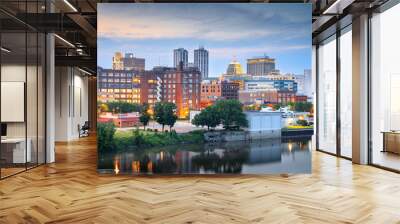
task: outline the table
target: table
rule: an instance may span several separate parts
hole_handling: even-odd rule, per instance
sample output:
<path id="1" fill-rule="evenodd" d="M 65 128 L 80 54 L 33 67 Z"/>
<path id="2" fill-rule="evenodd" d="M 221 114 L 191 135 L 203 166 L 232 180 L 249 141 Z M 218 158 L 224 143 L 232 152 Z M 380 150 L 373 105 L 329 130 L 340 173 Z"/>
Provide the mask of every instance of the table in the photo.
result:
<path id="1" fill-rule="evenodd" d="M 400 154 L 400 131 L 384 131 L 383 134 L 383 152 L 389 152 L 393 153 Z"/>
<path id="2" fill-rule="evenodd" d="M 6 159 L 6 161 L 11 163 L 18 164 L 22 163 L 31 162 L 31 139 L 19 138 L 8 138 L 4 139 L 1 139 L 2 151 L 2 157 Z M 25 148 L 26 142 L 28 143 L 25 151 Z"/>

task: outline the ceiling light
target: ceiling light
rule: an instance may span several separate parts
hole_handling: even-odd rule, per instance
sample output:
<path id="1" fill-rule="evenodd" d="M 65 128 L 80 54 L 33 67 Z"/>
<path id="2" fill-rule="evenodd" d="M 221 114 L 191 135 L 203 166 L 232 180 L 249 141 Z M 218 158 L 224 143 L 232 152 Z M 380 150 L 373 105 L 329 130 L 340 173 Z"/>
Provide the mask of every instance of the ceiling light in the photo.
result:
<path id="1" fill-rule="evenodd" d="M 6 48 L 2 47 L 0 48 L 2 52 L 3 51 L 7 53 L 10 53 L 12 51 Z"/>
<path id="2" fill-rule="evenodd" d="M 78 11 L 68 0 L 64 0 L 64 3 L 68 5 L 74 12 L 78 12 Z"/>
<path id="3" fill-rule="evenodd" d="M 56 34 L 53 35 L 68 45 L 74 48 L 75 48 L 75 45 L 74 45 L 70 42 L 60 36 Z"/>
<path id="4" fill-rule="evenodd" d="M 90 76 L 93 75 L 91 73 L 78 67 L 78 71 L 79 70 L 84 73 Z"/>
<path id="5" fill-rule="evenodd" d="M 346 8 L 354 2 L 356 1 L 354 0 L 337 0 L 327 8 L 322 14 L 324 15 L 328 15 L 332 14 L 333 15 L 337 15 L 342 14 L 344 9 Z"/>

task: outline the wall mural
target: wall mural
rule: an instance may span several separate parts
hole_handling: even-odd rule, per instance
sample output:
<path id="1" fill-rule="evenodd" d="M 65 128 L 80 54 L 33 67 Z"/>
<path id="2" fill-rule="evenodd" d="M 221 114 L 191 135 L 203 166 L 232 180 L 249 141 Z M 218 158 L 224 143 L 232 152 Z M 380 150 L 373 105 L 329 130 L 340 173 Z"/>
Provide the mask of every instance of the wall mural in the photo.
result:
<path id="1" fill-rule="evenodd" d="M 314 121 L 312 77 L 311 72 L 311 4 L 286 4 L 242 3 L 161 4 L 99 3 L 98 8 L 98 96 L 98 172 L 103 173 L 140 175 L 163 174 L 251 174 L 311 173 L 311 139 Z"/>

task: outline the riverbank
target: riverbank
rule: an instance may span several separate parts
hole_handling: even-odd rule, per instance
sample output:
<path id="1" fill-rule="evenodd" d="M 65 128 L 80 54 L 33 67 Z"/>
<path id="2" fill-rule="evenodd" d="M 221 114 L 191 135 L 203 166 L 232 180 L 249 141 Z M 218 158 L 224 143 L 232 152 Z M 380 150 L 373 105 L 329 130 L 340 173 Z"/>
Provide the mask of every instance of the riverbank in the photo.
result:
<path id="1" fill-rule="evenodd" d="M 130 149 L 132 150 L 141 148 L 148 148 L 152 147 L 173 145 L 184 144 L 196 144 L 204 142 L 203 131 L 199 130 L 189 132 L 185 133 L 167 132 L 159 132 L 139 130 L 133 130 L 129 131 L 116 131 L 113 138 L 114 145 L 114 149 L 117 151 Z"/>

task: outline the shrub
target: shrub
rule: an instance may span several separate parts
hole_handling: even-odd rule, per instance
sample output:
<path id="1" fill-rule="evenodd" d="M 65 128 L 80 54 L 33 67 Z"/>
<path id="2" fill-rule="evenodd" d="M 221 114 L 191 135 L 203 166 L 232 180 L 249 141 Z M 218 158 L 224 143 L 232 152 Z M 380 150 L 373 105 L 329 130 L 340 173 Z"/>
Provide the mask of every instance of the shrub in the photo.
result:
<path id="1" fill-rule="evenodd" d="M 98 150 L 100 151 L 104 151 L 113 149 L 114 145 L 114 135 L 116 131 L 115 126 L 114 124 L 110 122 L 111 123 L 98 123 L 97 126 L 97 132 L 98 146 Z"/>
<path id="2" fill-rule="evenodd" d="M 138 129 L 137 129 L 133 131 L 132 140 L 134 146 L 142 146 L 146 144 L 145 138 L 144 137 L 142 133 L 140 133 Z"/>
<path id="3" fill-rule="evenodd" d="M 308 122 L 305 120 L 297 120 L 297 122 L 296 123 L 301 126 L 308 126 Z"/>

